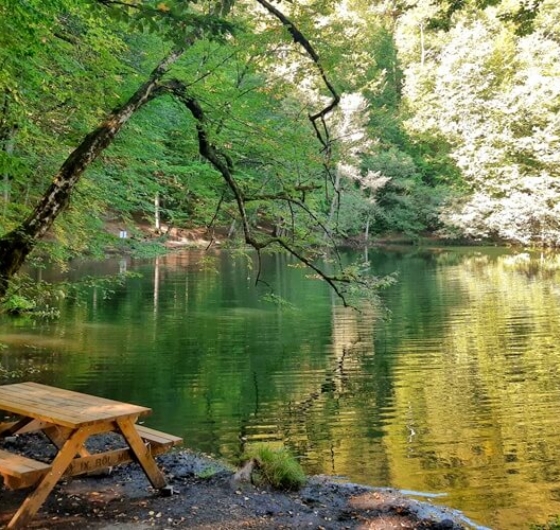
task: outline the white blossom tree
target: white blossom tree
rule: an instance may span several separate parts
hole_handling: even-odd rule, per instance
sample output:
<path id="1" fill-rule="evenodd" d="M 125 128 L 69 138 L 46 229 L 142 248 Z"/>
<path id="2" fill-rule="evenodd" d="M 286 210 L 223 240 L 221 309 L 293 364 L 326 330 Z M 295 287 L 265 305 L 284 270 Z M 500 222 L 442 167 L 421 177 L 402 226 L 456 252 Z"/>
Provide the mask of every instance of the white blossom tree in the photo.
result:
<path id="1" fill-rule="evenodd" d="M 512 6 L 506 1 L 502 5 L 475 12 L 456 14 L 453 27 L 441 37 L 438 47 L 427 54 L 427 64 L 414 63 L 407 68 L 405 94 L 415 115 L 407 124 L 414 134 L 432 133 L 453 145 L 452 155 L 464 177 L 468 192 L 463 201 L 450 203 L 442 216 L 446 222 L 457 227 L 465 234 L 474 238 L 493 237 L 519 244 L 560 245 L 560 121 L 557 111 L 560 105 L 560 45 L 553 32 L 552 10 L 559 11 L 551 2 L 544 2 L 533 22 L 532 31 L 520 36 L 514 25 L 504 21 Z"/>

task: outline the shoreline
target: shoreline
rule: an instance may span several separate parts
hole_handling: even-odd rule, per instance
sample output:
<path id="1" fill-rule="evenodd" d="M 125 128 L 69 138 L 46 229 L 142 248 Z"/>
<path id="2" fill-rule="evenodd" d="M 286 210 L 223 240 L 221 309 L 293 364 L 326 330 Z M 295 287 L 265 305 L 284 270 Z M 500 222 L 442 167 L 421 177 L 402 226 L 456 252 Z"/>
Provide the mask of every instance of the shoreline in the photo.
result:
<path id="1" fill-rule="evenodd" d="M 429 499 L 418 500 L 419 492 L 403 492 L 388 488 L 378 488 L 352 483 L 336 477 L 322 475 L 309 477 L 305 486 L 298 492 L 279 491 L 238 480 L 232 467 L 209 456 L 182 449 L 157 457 L 158 464 L 168 479 L 168 488 L 162 493 L 153 490 L 138 464 L 121 465 L 107 473 L 62 480 L 49 497 L 29 527 L 63 530 L 73 528 L 103 530 L 122 529 L 141 530 L 149 528 L 174 529 L 222 530 L 249 529 L 271 530 L 308 528 L 318 530 L 407 530 L 489 530 L 472 521 L 459 511 L 432 503 Z M 41 434 L 19 436 L 0 445 L 7 449 L 34 457 L 50 458 L 53 451 Z M 0 497 L 0 524 L 5 525 L 26 496 L 27 490 L 2 490 Z M 116 441 L 108 437 L 97 437 L 92 448 L 112 446 Z"/>

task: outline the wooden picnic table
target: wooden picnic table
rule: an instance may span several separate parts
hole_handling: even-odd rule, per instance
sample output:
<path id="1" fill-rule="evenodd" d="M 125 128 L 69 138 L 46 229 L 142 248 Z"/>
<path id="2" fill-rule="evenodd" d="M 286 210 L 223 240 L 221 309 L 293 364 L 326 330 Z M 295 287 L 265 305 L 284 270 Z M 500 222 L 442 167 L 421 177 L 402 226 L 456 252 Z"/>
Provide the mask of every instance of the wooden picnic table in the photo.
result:
<path id="1" fill-rule="evenodd" d="M 48 464 L 0 449 L 0 473 L 7 488 L 14 489 L 35 486 L 8 524 L 7 528 L 23 528 L 39 509 L 61 477 L 92 473 L 123 463 L 137 460 L 154 488 L 161 489 L 167 484 L 153 457 L 182 442 L 179 437 L 137 425 L 138 418 L 151 412 L 150 408 L 30 382 L 0 386 L 0 410 L 17 415 L 17 421 L 0 423 L 0 438 L 36 431 L 43 431 L 58 450 L 54 460 Z M 121 434 L 128 447 L 91 454 L 84 444 L 91 435 L 114 432 Z"/>

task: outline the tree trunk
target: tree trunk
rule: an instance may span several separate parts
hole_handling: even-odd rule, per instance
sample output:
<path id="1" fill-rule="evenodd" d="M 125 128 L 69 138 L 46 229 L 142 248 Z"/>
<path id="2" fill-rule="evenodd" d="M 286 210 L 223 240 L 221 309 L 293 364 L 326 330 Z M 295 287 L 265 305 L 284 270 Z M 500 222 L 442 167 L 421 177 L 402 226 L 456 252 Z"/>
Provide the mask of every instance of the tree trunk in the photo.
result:
<path id="1" fill-rule="evenodd" d="M 13 126 L 6 131 L 3 143 L 3 149 L 5 153 L 9 156 L 13 154 L 15 145 L 15 138 L 17 130 L 17 126 Z M 11 194 L 10 192 L 11 184 L 11 175 L 7 172 L 2 176 L 3 186 L 4 187 L 3 194 L 4 206 L 3 211 L 3 215 L 5 219 L 6 216 Z"/>
<path id="2" fill-rule="evenodd" d="M 340 171 L 337 170 L 336 173 L 335 180 L 333 184 L 333 194 L 330 207 L 327 224 L 330 230 L 332 230 L 333 225 L 336 213 L 337 213 L 340 203 L 339 204 L 341 189 L 341 180 Z"/>
<path id="3" fill-rule="evenodd" d="M 100 126 L 85 137 L 81 144 L 71 153 L 53 179 L 52 183 L 30 216 L 20 225 L 12 231 L 0 238 L 0 300 L 5 296 L 10 280 L 19 270 L 39 239 L 49 230 L 57 217 L 68 205 L 74 187 L 85 170 L 113 140 L 124 124 L 145 104 L 158 95 L 159 84 L 162 78 L 185 51 L 178 49 L 170 53 L 152 72 L 149 78 L 130 98 L 122 107 L 115 109 Z"/>
<path id="4" fill-rule="evenodd" d="M 160 203 L 159 192 L 156 192 L 154 200 L 154 225 L 155 231 L 158 235 L 159 234 L 161 230 L 160 209 Z"/>
<path id="5" fill-rule="evenodd" d="M 424 24 L 420 22 L 420 38 L 421 54 L 420 63 L 422 68 L 424 67 L 425 63 L 426 54 L 425 45 L 424 28 Z"/>
<path id="6" fill-rule="evenodd" d="M 234 236 L 236 229 L 236 221 L 234 218 L 231 223 L 230 227 L 228 231 L 227 238 L 228 240 L 232 238 Z"/>
<path id="7" fill-rule="evenodd" d="M 366 248 L 369 243 L 369 236 L 370 224 L 371 216 L 369 212 L 368 212 L 366 221 L 364 237 L 365 244 Z"/>

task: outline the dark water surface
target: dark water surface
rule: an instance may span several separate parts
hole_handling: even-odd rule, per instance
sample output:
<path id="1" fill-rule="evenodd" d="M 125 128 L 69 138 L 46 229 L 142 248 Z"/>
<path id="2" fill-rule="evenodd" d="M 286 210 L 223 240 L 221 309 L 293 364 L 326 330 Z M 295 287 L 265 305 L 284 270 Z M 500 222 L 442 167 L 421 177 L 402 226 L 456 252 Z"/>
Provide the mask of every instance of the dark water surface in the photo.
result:
<path id="1" fill-rule="evenodd" d="M 267 256 L 262 273 L 270 286 L 255 286 L 255 264 L 222 251 L 212 258 L 193 250 L 147 262 L 115 261 L 77 265 L 70 276 L 102 275 L 127 269 L 143 273 L 141 278 L 130 279 L 107 298 L 102 288 L 95 288 L 82 303 L 65 302 L 59 321 L 41 322 L 2 319 L 0 323 L 0 368 L 18 371 L 16 379 L 0 379 L 0 383 L 27 379 L 149 406 L 155 411 L 145 424 L 183 436 L 187 447 L 229 459 L 237 457 L 246 445 L 262 442 L 290 446 L 310 473 L 339 474 L 355 482 L 448 495 L 435 500 L 463 511 L 478 523 L 500 530 L 526 528 L 560 511 L 560 258 L 482 249 L 407 250 L 403 251 L 369 251 L 372 267 L 379 275 L 397 271 L 400 281 L 382 294 L 392 318 L 383 323 L 372 309 L 358 312 L 342 308 L 326 287 L 284 257 Z M 269 287 L 287 303 L 270 302 Z"/>

